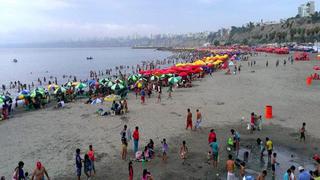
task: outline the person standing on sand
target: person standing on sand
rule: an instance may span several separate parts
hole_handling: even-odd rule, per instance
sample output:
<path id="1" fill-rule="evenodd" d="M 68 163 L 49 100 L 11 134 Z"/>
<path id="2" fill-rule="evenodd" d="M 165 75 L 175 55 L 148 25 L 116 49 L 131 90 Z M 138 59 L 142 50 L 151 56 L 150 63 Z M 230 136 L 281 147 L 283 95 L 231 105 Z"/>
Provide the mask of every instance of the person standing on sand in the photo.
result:
<path id="1" fill-rule="evenodd" d="M 306 129 L 305 128 L 306 124 L 307 123 L 303 122 L 302 127 L 300 130 L 300 142 L 303 140 L 305 143 L 305 133 Z"/>
<path id="2" fill-rule="evenodd" d="M 267 136 L 266 138 L 266 147 L 268 154 L 268 162 L 272 161 L 271 160 L 271 156 L 273 151 L 273 143 Z"/>
<path id="3" fill-rule="evenodd" d="M 228 159 L 226 163 L 227 176 L 227 180 L 235 180 L 236 178 L 234 173 L 235 169 L 235 163 L 231 154 L 229 154 L 228 157 Z"/>
<path id="4" fill-rule="evenodd" d="M 199 110 L 198 108 L 196 111 L 196 120 L 194 129 L 196 130 L 197 129 L 201 129 L 200 125 L 202 121 L 202 115 L 200 111 Z"/>
<path id="5" fill-rule="evenodd" d="M 230 130 L 232 135 L 233 135 L 234 145 L 234 149 L 236 150 L 236 154 L 238 157 L 240 146 L 240 136 L 239 132 L 238 132 L 233 129 Z"/>
<path id="6" fill-rule="evenodd" d="M 128 165 L 129 176 L 129 180 L 133 180 L 134 171 L 133 170 L 132 161 L 130 161 Z"/>
<path id="7" fill-rule="evenodd" d="M 134 141 L 134 152 L 135 154 L 138 150 L 139 136 L 139 128 L 137 125 L 135 128 L 135 131 L 134 131 L 132 136 Z"/>
<path id="8" fill-rule="evenodd" d="M 93 147 L 92 145 L 89 145 L 89 150 L 87 154 L 88 155 L 90 160 L 91 160 L 91 165 L 94 176 L 95 174 L 96 173 L 94 164 L 95 160 L 94 152 Z"/>
<path id="9" fill-rule="evenodd" d="M 180 149 L 179 153 L 180 157 L 183 161 L 182 163 L 184 166 L 185 162 L 185 161 L 187 157 L 188 149 L 186 145 L 186 141 L 183 141 L 181 147 L 180 145 Z"/>
<path id="10" fill-rule="evenodd" d="M 167 159 L 168 145 L 166 142 L 166 139 L 163 139 L 162 143 L 161 141 L 162 145 L 162 159 L 165 163 Z"/>
<path id="11" fill-rule="evenodd" d="M 76 155 L 75 159 L 76 163 L 76 171 L 77 179 L 80 180 L 82 167 L 82 161 L 83 161 L 81 157 L 80 156 L 80 149 L 76 149 Z"/>
<path id="12" fill-rule="evenodd" d="M 209 144 L 211 148 L 213 161 L 213 167 L 216 168 L 218 167 L 219 149 L 219 145 L 217 141 L 214 141 Z"/>
<path id="13" fill-rule="evenodd" d="M 266 67 L 268 67 L 268 59 L 266 62 Z"/>
<path id="14" fill-rule="evenodd" d="M 267 171 L 265 170 L 264 170 L 258 175 L 257 180 L 265 180 L 267 175 Z"/>
<path id="15" fill-rule="evenodd" d="M 187 109 L 187 116 L 186 127 L 186 131 L 190 126 L 191 131 L 192 130 L 192 126 L 193 128 L 192 123 L 192 112 L 191 114 L 190 109 Z"/>
<path id="16" fill-rule="evenodd" d="M 50 180 L 50 177 L 49 177 L 47 172 L 44 166 L 42 166 L 41 162 L 38 161 L 36 164 L 36 168 L 34 170 L 32 175 L 31 180 L 34 180 L 35 177 L 35 180 L 44 180 L 44 176 L 46 176 L 48 180 Z"/>

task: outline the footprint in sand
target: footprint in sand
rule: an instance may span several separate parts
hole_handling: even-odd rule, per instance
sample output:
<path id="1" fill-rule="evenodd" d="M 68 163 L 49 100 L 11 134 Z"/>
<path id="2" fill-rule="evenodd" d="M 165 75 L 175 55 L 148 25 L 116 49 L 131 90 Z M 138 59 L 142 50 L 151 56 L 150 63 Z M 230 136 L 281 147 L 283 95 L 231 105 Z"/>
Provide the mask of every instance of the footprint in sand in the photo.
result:
<path id="1" fill-rule="evenodd" d="M 170 114 L 177 115 L 179 117 L 183 116 L 182 115 L 178 113 L 174 112 L 170 112 Z"/>

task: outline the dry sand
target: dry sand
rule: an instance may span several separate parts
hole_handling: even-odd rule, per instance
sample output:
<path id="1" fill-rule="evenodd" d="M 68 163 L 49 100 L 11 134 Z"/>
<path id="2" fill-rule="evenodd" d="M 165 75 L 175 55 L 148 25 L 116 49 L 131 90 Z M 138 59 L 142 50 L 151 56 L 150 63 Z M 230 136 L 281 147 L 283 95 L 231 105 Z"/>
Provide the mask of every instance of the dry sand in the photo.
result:
<path id="1" fill-rule="evenodd" d="M 287 146 L 296 153 L 301 154 L 309 158 L 311 154 L 320 149 L 317 139 L 311 144 L 310 139 L 306 145 L 297 148 L 295 135 L 304 120 L 307 124 L 307 135 L 314 137 L 320 137 L 319 111 L 320 99 L 319 89 L 320 83 L 315 81 L 311 87 L 306 87 L 305 78 L 313 72 L 312 68 L 316 61 L 287 63 L 286 67 L 282 66 L 282 61 L 287 56 L 270 55 L 250 58 L 258 63 L 255 67 L 248 67 L 247 62 L 242 62 L 242 70 L 240 75 L 226 75 L 222 72 L 216 72 L 213 77 L 208 76 L 200 81 L 194 81 L 194 88 L 182 89 L 176 89 L 173 93 L 173 100 L 166 99 L 167 94 L 163 93 L 162 102 L 157 105 L 155 96 L 147 100 L 147 105 L 141 105 L 131 93 L 129 97 L 129 113 L 124 116 L 100 117 L 93 113 L 100 107 L 107 109 L 111 104 L 97 105 L 86 105 L 81 101 L 67 104 L 66 108 L 61 110 L 47 109 L 15 115 L 12 119 L 0 123 L 0 175 L 5 175 L 8 179 L 19 160 L 23 160 L 25 164 L 25 171 L 31 172 L 37 160 L 41 160 L 53 179 L 74 179 L 74 153 L 76 148 L 86 151 L 89 144 L 93 144 L 98 160 L 95 165 L 99 175 L 93 179 L 127 179 L 127 163 L 120 160 L 121 141 L 119 133 L 125 123 L 132 129 L 138 125 L 140 129 L 140 145 L 146 145 L 149 139 L 153 139 L 158 149 L 163 138 L 167 138 L 170 150 L 168 164 L 163 164 L 158 158 L 147 165 L 157 179 L 211 179 L 216 176 L 212 167 L 204 163 L 208 148 L 206 143 L 208 128 L 200 132 L 185 131 L 185 117 L 187 108 L 191 108 L 193 115 L 198 107 L 202 112 L 204 117 L 202 126 L 206 128 L 214 127 L 218 129 L 218 139 L 223 145 L 231 127 L 240 128 L 240 117 L 245 117 L 247 122 L 252 111 L 263 115 L 265 104 L 273 105 L 274 119 L 265 123 L 266 130 L 262 132 L 261 137 L 269 136 L 275 139 L 275 145 L 280 144 Z M 189 166 L 182 166 L 177 156 L 177 145 L 186 138 L 191 150 Z M 135 180 L 141 173 L 141 164 L 135 164 Z M 242 141 L 251 143 L 257 136 L 247 135 Z M 222 157 L 219 169 L 223 169 L 225 157 Z M 280 59 L 280 66 L 276 69 L 275 64 L 276 59 Z M 132 144 L 129 144 L 129 156 L 132 156 Z M 265 67 L 265 60 L 269 60 L 269 68 Z M 243 129 L 243 134 L 248 133 Z"/>

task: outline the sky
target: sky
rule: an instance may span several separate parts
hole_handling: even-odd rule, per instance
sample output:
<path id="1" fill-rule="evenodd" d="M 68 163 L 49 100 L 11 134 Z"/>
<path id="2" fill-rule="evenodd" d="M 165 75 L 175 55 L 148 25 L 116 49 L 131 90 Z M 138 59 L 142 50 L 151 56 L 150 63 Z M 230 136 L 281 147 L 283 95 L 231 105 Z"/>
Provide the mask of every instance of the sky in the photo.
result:
<path id="1" fill-rule="evenodd" d="M 25 43 L 44 42 L 67 41 L 81 40 L 102 39 L 106 37 L 124 37 L 137 34 L 142 36 L 147 35 L 165 33 L 181 33 L 211 31 L 215 31 L 221 28 L 227 28 L 231 26 L 240 26 L 250 21 L 259 22 L 262 18 L 264 21 L 277 20 L 283 18 L 294 17 L 297 13 L 297 7 L 306 1 L 300 0 L 0 0 L 0 44 Z M 316 0 L 316 10 L 320 5 L 320 0 Z"/>

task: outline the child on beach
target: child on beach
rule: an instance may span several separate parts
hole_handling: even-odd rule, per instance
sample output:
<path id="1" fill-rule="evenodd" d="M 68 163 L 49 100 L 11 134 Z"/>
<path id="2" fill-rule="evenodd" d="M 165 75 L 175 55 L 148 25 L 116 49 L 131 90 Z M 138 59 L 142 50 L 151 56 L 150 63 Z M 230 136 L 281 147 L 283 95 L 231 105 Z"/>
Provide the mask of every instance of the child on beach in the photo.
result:
<path id="1" fill-rule="evenodd" d="M 277 155 L 277 153 L 273 153 L 272 161 L 271 165 L 272 171 L 272 176 L 275 176 L 276 165 L 278 164 L 277 159 L 276 161 Z"/>
<path id="2" fill-rule="evenodd" d="M 307 123 L 303 122 L 302 127 L 300 130 L 300 141 L 304 140 L 303 141 L 305 142 L 305 130 L 306 132 L 305 128 L 306 124 Z"/>
<path id="3" fill-rule="evenodd" d="M 168 145 L 166 142 L 166 139 L 163 139 L 162 143 L 161 141 L 162 145 L 162 160 L 165 162 L 167 159 Z"/>
<path id="4" fill-rule="evenodd" d="M 212 158 L 212 154 L 211 151 L 208 151 L 207 156 L 207 162 L 209 165 Z"/>
<path id="5" fill-rule="evenodd" d="M 179 153 L 180 157 L 183 161 L 182 164 L 185 164 L 185 161 L 187 157 L 188 149 L 186 145 L 186 141 L 183 141 L 181 146 L 180 149 Z"/>
<path id="6" fill-rule="evenodd" d="M 88 180 L 91 176 L 92 166 L 91 160 L 89 158 L 88 154 L 85 154 L 84 159 L 84 172 L 87 177 Z"/>
<path id="7" fill-rule="evenodd" d="M 80 156 L 80 149 L 76 149 L 76 158 L 75 156 L 76 164 L 76 171 L 77 179 L 80 180 L 81 175 L 82 163 L 83 160 L 82 159 Z"/>
<path id="8" fill-rule="evenodd" d="M 93 147 L 92 145 L 89 145 L 89 150 L 87 154 L 88 155 L 90 160 L 91 160 L 91 166 L 94 174 L 95 176 L 95 172 L 96 173 L 94 164 L 95 160 L 94 152 Z"/>
<path id="9" fill-rule="evenodd" d="M 132 161 L 130 161 L 128 166 L 129 176 L 129 180 L 133 180 L 133 174 L 134 174 L 133 170 Z"/>

